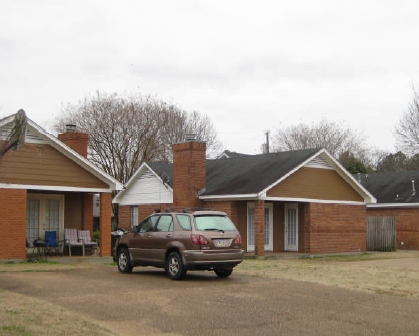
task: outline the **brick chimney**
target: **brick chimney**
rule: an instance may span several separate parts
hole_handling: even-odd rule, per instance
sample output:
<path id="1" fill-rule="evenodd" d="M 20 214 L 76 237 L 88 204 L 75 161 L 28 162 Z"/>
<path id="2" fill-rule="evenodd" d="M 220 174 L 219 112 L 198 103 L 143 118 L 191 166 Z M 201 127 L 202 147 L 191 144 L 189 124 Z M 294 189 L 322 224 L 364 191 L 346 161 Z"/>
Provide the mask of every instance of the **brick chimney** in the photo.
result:
<path id="1" fill-rule="evenodd" d="M 87 158 L 88 141 L 89 137 L 86 133 L 77 132 L 76 125 L 72 124 L 68 124 L 66 127 L 66 132 L 58 135 L 58 139 L 81 155 Z"/>
<path id="2" fill-rule="evenodd" d="M 196 207 L 202 207 L 202 201 L 199 200 L 198 196 L 198 192 L 204 188 L 206 183 L 206 142 L 197 142 L 194 138 L 190 138 L 186 142 L 175 144 L 173 146 L 173 181 L 174 203 L 174 207 L 183 207 L 187 208 Z"/>

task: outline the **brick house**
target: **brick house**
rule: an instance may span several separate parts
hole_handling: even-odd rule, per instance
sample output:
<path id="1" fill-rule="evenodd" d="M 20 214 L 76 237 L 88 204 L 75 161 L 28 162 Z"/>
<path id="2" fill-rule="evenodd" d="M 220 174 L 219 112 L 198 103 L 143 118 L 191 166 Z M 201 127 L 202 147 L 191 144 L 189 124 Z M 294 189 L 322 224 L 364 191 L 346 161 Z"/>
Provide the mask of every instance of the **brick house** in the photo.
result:
<path id="1" fill-rule="evenodd" d="M 173 145 L 173 164 L 153 163 L 144 163 L 128 181 L 125 189 L 114 198 L 113 202 L 119 204 L 118 226 L 129 229 L 157 209 L 203 207 L 225 211 L 237 226 L 241 234 L 245 251 L 263 255 L 265 251 L 311 253 L 364 252 L 366 248 L 366 204 L 375 203 L 375 198 L 324 149 L 312 149 L 257 155 L 241 155 L 213 160 L 206 160 L 206 144 L 195 140 Z"/>
<path id="2" fill-rule="evenodd" d="M 358 174 L 354 176 L 360 183 L 376 197 L 377 202 L 372 204 L 367 204 L 367 216 L 386 217 L 390 217 L 394 218 L 396 225 L 396 248 L 407 250 L 419 250 L 419 191 L 414 181 L 419 181 L 419 170 L 413 171 L 402 171 L 367 174 Z"/>
<path id="3" fill-rule="evenodd" d="M 31 120 L 27 119 L 25 134 L 23 144 L 17 149 L 7 151 L 0 159 L 0 233 L 2 240 L 0 247 L 0 260 L 25 259 L 27 252 L 26 241 L 45 237 L 45 231 L 54 230 L 58 232 L 58 238 L 62 241 L 64 228 L 93 229 L 93 194 L 100 194 L 100 252 L 102 256 L 111 256 L 111 219 L 112 191 L 122 189 L 123 185 L 96 167 L 87 160 L 87 151 L 88 135 L 74 130 L 61 134 L 57 138 L 48 133 L 42 128 Z M 0 120 L 1 140 L 0 146 L 7 146 L 7 137 L 11 132 L 16 114 Z"/>

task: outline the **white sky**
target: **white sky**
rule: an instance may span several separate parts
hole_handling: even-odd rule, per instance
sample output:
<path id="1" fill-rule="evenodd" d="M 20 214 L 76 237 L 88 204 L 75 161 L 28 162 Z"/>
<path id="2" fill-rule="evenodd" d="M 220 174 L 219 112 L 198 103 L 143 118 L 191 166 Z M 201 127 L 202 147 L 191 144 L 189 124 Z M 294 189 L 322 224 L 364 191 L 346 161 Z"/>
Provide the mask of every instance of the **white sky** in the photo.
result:
<path id="1" fill-rule="evenodd" d="M 338 0 L 212 1 L 151 0 L 147 1 L 78 1 L 0 0 L 0 115 L 11 115 L 23 107 L 29 118 L 51 131 L 49 121 L 59 115 L 63 103 L 75 103 L 98 90 L 110 93 L 135 93 L 150 94 L 189 111 L 195 110 L 208 115 L 214 124 L 224 149 L 251 154 L 259 153 L 267 130 L 274 134 L 277 129 L 304 122 L 311 124 L 322 119 L 341 123 L 364 134 L 372 148 L 394 151 L 394 128 L 413 97 L 413 87 L 419 78 L 419 1 L 362 0 L 342 1 Z"/>

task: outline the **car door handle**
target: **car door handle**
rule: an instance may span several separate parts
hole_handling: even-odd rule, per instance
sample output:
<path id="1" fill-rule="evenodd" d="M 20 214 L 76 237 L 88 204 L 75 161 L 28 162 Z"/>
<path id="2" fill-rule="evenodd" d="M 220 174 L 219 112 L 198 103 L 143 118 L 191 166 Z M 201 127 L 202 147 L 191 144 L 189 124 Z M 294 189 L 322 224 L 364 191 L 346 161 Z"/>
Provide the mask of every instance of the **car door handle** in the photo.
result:
<path id="1" fill-rule="evenodd" d="M 146 236 L 148 237 L 146 238 L 152 238 L 154 236 L 150 234 Z"/>
<path id="2" fill-rule="evenodd" d="M 170 234 L 166 234 L 167 239 L 168 238 L 172 237 L 172 234 L 168 233 Z"/>

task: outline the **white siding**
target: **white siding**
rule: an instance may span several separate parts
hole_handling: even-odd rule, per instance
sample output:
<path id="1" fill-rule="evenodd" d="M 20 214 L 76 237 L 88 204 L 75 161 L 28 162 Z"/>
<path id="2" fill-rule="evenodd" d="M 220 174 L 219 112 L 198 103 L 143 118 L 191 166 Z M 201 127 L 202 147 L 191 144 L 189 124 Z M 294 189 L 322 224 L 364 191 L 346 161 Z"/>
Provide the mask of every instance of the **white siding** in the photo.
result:
<path id="1" fill-rule="evenodd" d="M 27 125 L 25 137 L 25 141 L 24 142 L 28 143 L 43 144 L 47 144 L 47 142 L 29 127 Z M 6 140 L 10 134 L 12 130 L 12 123 L 5 125 L 0 129 L 0 140 Z"/>
<path id="2" fill-rule="evenodd" d="M 150 170 L 146 170 L 138 179 L 131 184 L 129 189 L 127 189 L 119 200 L 119 205 L 136 205 L 156 203 L 163 203 L 161 204 L 173 203 L 173 193 L 170 187 L 165 187 L 159 178 L 156 177 Z"/>

